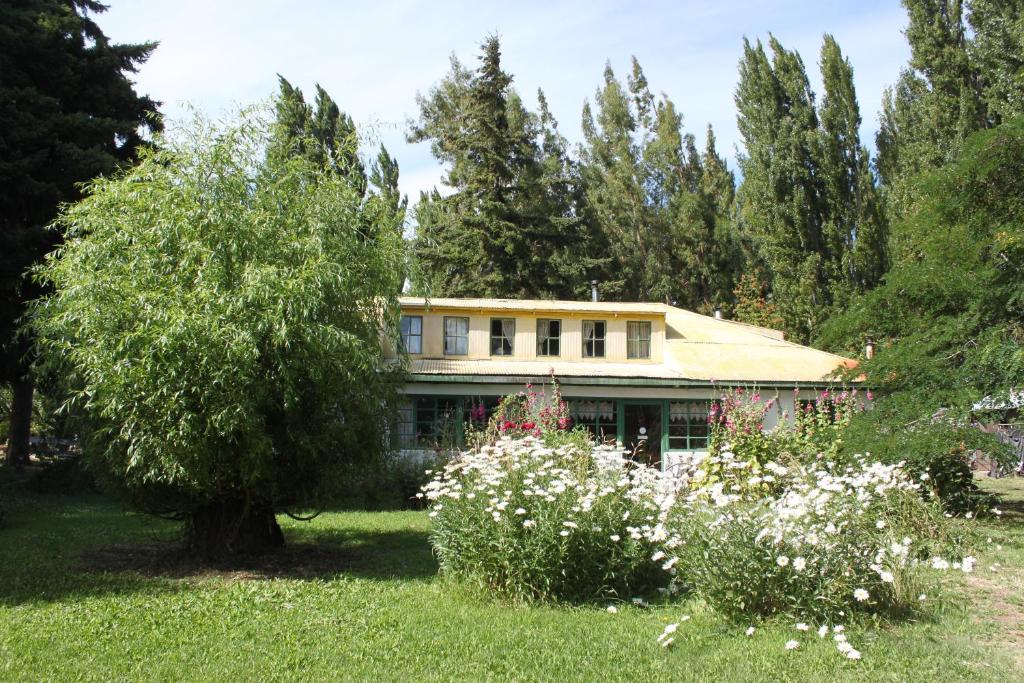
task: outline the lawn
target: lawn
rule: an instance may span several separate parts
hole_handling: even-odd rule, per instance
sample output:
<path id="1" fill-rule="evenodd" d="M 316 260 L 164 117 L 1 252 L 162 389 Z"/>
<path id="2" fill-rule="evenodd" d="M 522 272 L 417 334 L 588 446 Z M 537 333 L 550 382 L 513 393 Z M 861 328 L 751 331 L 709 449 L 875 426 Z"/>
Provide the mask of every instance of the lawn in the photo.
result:
<path id="1" fill-rule="evenodd" d="M 624 604 L 612 615 L 602 605 L 584 608 L 511 607 L 454 587 L 439 576 L 427 541 L 428 517 L 418 512 L 334 512 L 307 523 L 286 520 L 285 532 L 293 547 L 276 562 L 207 570 L 167 560 L 167 545 L 174 539 L 175 525 L 130 512 L 102 496 L 25 495 L 9 483 L 0 488 L 6 518 L 0 533 L 0 678 L 15 680 L 243 680 L 707 680 L 1011 680 L 1019 678 L 1024 641 L 1024 480 L 984 482 L 1007 496 L 1002 519 L 977 521 L 980 539 L 976 574 L 952 576 L 945 601 L 929 595 L 930 618 L 894 627 L 850 629 L 850 639 L 863 654 L 861 662 L 845 660 L 830 643 L 798 632 L 784 621 L 759 626 L 751 638 L 692 601 L 646 609 Z M 654 642 L 665 624 L 691 614 L 679 628 L 674 646 L 666 651 Z M 786 651 L 782 644 L 797 636 L 804 642 L 797 651 Z"/>

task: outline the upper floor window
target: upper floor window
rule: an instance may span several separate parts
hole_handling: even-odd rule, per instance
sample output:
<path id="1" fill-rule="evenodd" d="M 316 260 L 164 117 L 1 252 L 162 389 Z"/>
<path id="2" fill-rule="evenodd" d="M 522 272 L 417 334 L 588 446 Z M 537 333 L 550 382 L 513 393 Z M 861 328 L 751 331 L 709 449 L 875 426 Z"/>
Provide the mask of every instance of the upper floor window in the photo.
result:
<path id="1" fill-rule="evenodd" d="M 500 356 L 508 356 L 513 355 L 515 331 L 515 319 L 491 319 L 490 346 L 490 351 L 491 355 Z"/>
<path id="2" fill-rule="evenodd" d="M 583 340 L 583 356 L 589 358 L 597 358 L 605 356 L 606 337 L 606 325 L 605 321 L 584 320 L 582 324 Z"/>
<path id="3" fill-rule="evenodd" d="M 422 354 L 422 316 L 414 316 L 402 315 L 400 322 L 400 330 L 402 347 L 404 351 L 410 354 Z"/>
<path id="4" fill-rule="evenodd" d="M 468 355 L 469 317 L 445 317 L 444 319 L 444 351 L 445 355 Z"/>
<path id="5" fill-rule="evenodd" d="M 651 323 L 647 321 L 627 321 L 627 358 L 632 359 L 646 359 L 650 358 L 651 352 Z"/>
<path id="6" fill-rule="evenodd" d="M 560 341 L 561 321 L 556 319 L 537 319 L 537 356 L 560 356 Z"/>

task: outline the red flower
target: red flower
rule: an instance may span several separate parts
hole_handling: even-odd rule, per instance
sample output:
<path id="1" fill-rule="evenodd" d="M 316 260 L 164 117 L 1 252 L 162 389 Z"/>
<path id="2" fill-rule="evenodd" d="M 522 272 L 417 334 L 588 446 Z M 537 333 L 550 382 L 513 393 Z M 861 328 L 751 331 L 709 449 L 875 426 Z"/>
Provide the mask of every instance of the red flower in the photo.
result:
<path id="1" fill-rule="evenodd" d="M 535 429 L 536 425 L 534 422 L 525 422 L 520 425 L 521 429 L 526 430 L 530 430 Z"/>

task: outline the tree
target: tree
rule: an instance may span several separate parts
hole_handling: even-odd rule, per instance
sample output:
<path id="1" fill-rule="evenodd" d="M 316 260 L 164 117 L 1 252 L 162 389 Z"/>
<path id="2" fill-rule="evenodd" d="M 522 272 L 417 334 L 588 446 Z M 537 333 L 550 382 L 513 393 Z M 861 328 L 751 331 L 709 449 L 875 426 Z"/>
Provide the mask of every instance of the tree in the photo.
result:
<path id="1" fill-rule="evenodd" d="M 580 293 L 584 287 L 580 255 L 587 237 L 574 210 L 572 193 L 567 187 L 572 171 L 546 103 L 540 117 L 527 110 L 512 85 L 512 77 L 502 69 L 499 40 L 492 36 L 483 43 L 479 69 L 472 73 L 453 57 L 451 72 L 426 96 L 419 96 L 420 118 L 410 126 L 409 141 L 429 141 L 433 155 L 448 167 L 443 182 L 453 191 L 443 197 L 440 192 L 425 193 L 417 206 L 415 251 L 420 288 L 436 295 L 560 298 Z"/>
<path id="2" fill-rule="evenodd" d="M 877 141 L 879 173 L 885 188 L 888 210 L 894 217 L 906 213 L 921 198 L 913 194 L 917 175 L 936 169 L 955 157 L 967 136 L 976 131 L 998 125 L 1004 120 L 1024 112 L 1024 59 L 1022 51 L 1024 23 L 1021 0 L 902 0 L 908 14 L 907 38 L 911 48 L 911 59 L 896 85 L 885 92 Z"/>
<path id="3" fill-rule="evenodd" d="M 827 323 L 820 340 L 831 347 L 851 351 L 862 346 L 865 337 L 873 337 L 880 351 L 857 370 L 866 372 L 870 383 L 889 392 L 892 405 L 903 405 L 911 420 L 930 415 L 941 406 L 965 413 L 980 396 L 1006 394 L 1024 384 L 1024 218 L 1024 119 L 1020 118 L 970 137 L 951 164 L 916 179 L 915 195 L 924 198 L 911 213 L 892 225 L 892 267 L 878 288 L 854 300 L 848 310 Z"/>
<path id="4" fill-rule="evenodd" d="M 275 127 L 251 113 L 236 125 L 218 128 L 199 121 L 177 135 L 159 139 L 159 151 L 144 152 L 139 165 L 123 173 L 91 182 L 83 201 L 67 207 L 58 220 L 66 240 L 37 273 L 53 293 L 34 306 L 33 321 L 47 362 L 62 368 L 74 388 L 71 400 L 88 418 L 84 450 L 88 463 L 139 507 L 184 519 L 188 548 L 203 556 L 264 550 L 284 542 L 274 514 L 311 508 L 337 484 L 347 461 L 382 450 L 398 375 L 381 363 L 381 330 L 398 330 L 396 296 L 402 284 L 404 249 L 396 214 L 383 202 L 367 202 L 345 176 L 304 155 L 267 153 Z"/>
<path id="5" fill-rule="evenodd" d="M 279 74 L 279 92 L 275 102 L 275 130 L 267 153 L 305 155 L 313 162 L 321 164 L 344 177 L 362 194 L 366 192 L 367 178 L 364 166 L 359 156 L 359 142 L 355 126 L 350 116 L 342 112 L 336 103 L 320 85 L 316 85 L 315 106 L 306 103 L 301 90 L 295 87 Z"/>
<path id="6" fill-rule="evenodd" d="M 748 260 L 768 274 L 772 300 L 785 330 L 793 337 L 806 342 L 833 308 L 842 306 L 851 294 L 875 287 L 885 270 L 887 229 L 867 151 L 858 138 L 861 118 L 853 80 L 853 68 L 831 36 L 825 35 L 821 55 L 824 95 L 818 107 L 800 55 L 783 47 L 775 37 L 770 38 L 771 60 L 761 44 L 745 44 L 736 96 L 739 126 L 746 151 L 739 159 L 744 178 L 737 197 L 740 209 L 737 219 L 756 255 Z M 750 299 L 751 283 L 744 283 L 744 298 Z"/>
<path id="7" fill-rule="evenodd" d="M 653 97 L 640 64 L 634 57 L 630 74 L 624 86 L 607 65 L 604 74 L 604 85 L 595 95 L 593 108 L 586 102 L 583 114 L 584 143 L 580 153 L 588 215 L 601 237 L 610 260 L 610 276 L 603 285 L 613 298 L 662 301 L 709 312 L 730 299 L 736 263 L 725 217 L 731 213 L 733 178 L 714 149 L 713 133 L 709 132 L 709 147 L 702 158 L 692 135 L 683 133 L 682 116 L 668 96 Z M 706 182 L 704 162 L 710 165 Z"/>
<path id="8" fill-rule="evenodd" d="M 826 222 L 823 228 L 831 279 L 838 283 L 833 289 L 833 302 L 840 305 L 850 293 L 866 291 L 877 285 L 887 268 L 886 257 L 887 230 L 876 188 L 876 181 L 870 165 L 870 155 L 860 141 L 859 130 L 862 121 L 853 80 L 853 67 L 843 55 L 838 44 L 832 36 L 826 34 L 821 51 L 821 67 L 824 90 L 819 112 L 821 128 L 820 155 L 820 173 L 823 183 Z"/>
<path id="9" fill-rule="evenodd" d="M 13 396 L 7 458 L 15 466 L 27 461 L 34 379 L 30 369 L 32 339 L 15 333 L 27 302 L 41 294 L 37 286 L 24 276 L 27 270 L 53 248 L 59 235 L 45 228 L 57 215 L 59 204 L 76 200 L 80 195 L 78 184 L 132 162 L 144 140 L 142 130 L 159 130 L 155 101 L 135 93 L 130 77 L 150 56 L 157 43 L 112 44 L 92 18 L 107 8 L 96 0 L 26 0 L 1 5 L 0 13 L 0 141 L 0 381 L 11 384 Z"/>
<path id="10" fill-rule="evenodd" d="M 777 39 L 771 37 L 772 60 L 768 58 L 760 41 L 753 45 L 745 40 L 736 95 L 738 126 L 744 142 L 744 153 L 738 159 L 744 178 L 738 192 L 742 220 L 770 274 L 773 299 L 790 335 L 806 342 L 831 302 L 827 276 L 827 255 L 823 232 L 823 190 L 817 168 L 819 125 L 812 92 L 799 54 L 785 49 Z"/>
<path id="11" fill-rule="evenodd" d="M 1024 115 L 1024 0 L 970 0 L 968 20 L 973 30 L 973 39 L 968 45 L 968 55 L 981 76 L 983 98 L 993 120 L 1001 121 Z"/>

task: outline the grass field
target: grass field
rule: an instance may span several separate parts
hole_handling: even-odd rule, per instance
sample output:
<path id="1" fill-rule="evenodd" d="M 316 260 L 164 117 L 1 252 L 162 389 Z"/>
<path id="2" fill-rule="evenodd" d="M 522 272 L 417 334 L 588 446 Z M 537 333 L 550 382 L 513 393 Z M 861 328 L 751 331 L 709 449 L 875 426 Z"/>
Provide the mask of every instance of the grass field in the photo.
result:
<path id="1" fill-rule="evenodd" d="M 623 605 L 612 615 L 602 605 L 584 608 L 510 607 L 464 591 L 440 578 L 427 541 L 428 519 L 422 512 L 328 513 L 309 523 L 287 521 L 288 553 L 270 563 L 203 569 L 167 559 L 175 525 L 136 514 L 101 496 L 26 495 L 10 483 L 0 485 L 5 521 L 0 531 L 0 678 L 7 680 L 563 680 L 764 680 L 1009 681 L 1024 675 L 1024 480 L 985 482 L 1007 497 L 1002 519 L 977 522 L 980 539 L 976 574 L 952 576 L 945 600 L 929 595 L 930 617 L 918 623 L 850 630 L 849 639 L 864 654 L 860 662 L 845 660 L 829 642 L 797 632 L 789 623 L 761 624 L 749 639 L 741 626 L 725 623 L 693 601 L 646 609 Z M 665 624 L 687 613 L 692 619 L 680 625 L 673 648 L 665 650 L 654 642 Z M 797 636 L 803 641 L 799 650 L 786 651 L 782 644 Z"/>

